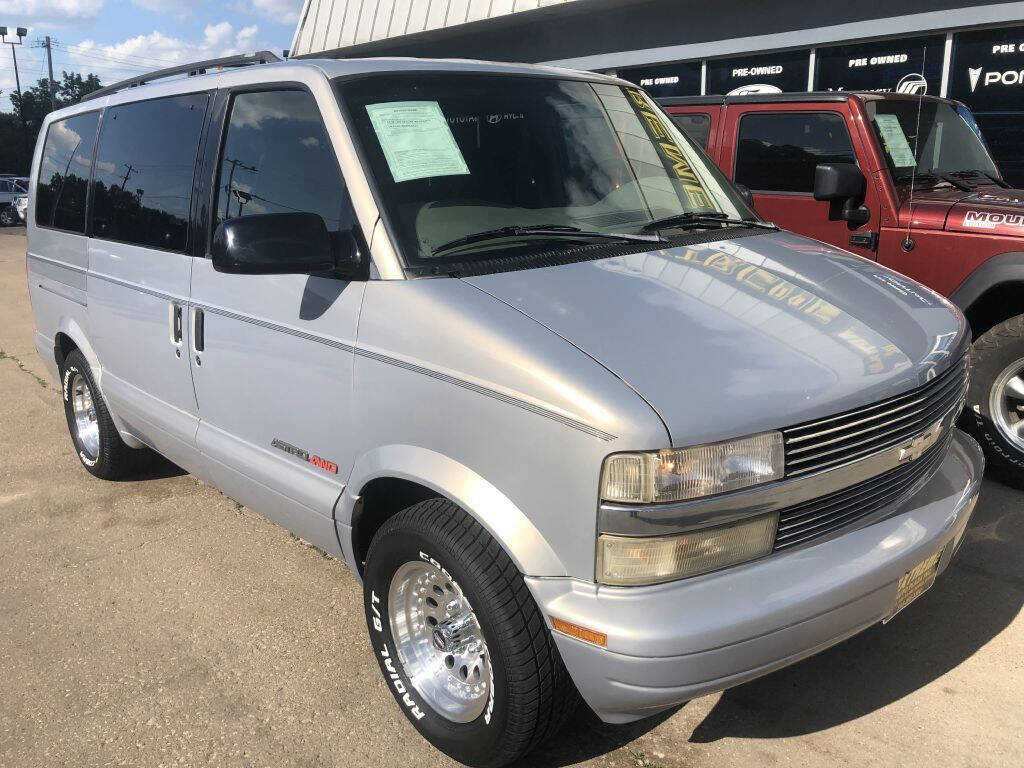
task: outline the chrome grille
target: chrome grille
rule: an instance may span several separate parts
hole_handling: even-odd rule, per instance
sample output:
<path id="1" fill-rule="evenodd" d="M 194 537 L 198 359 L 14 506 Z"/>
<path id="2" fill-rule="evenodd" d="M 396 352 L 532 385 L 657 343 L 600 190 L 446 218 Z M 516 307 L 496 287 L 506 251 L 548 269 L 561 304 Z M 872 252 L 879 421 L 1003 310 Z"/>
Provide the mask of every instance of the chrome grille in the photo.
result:
<path id="1" fill-rule="evenodd" d="M 896 445 L 921 433 L 959 404 L 966 394 L 967 382 L 967 361 L 965 357 L 928 383 L 911 391 L 869 406 L 783 430 L 785 451 L 785 477 L 796 477 L 837 467 Z"/>
<path id="2" fill-rule="evenodd" d="M 787 549 L 837 530 L 880 511 L 899 500 L 914 489 L 918 483 L 931 477 L 946 454 L 953 433 L 949 429 L 945 436 L 916 460 L 899 466 L 875 477 L 833 493 L 784 509 L 780 515 L 774 547 L 774 552 Z"/>

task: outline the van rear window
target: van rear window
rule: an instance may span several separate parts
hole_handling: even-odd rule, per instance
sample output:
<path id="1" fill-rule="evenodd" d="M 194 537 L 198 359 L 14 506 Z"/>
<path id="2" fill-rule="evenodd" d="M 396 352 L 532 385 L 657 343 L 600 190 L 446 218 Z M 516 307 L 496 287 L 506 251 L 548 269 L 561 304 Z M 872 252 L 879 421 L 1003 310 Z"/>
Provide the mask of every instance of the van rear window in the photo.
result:
<path id="1" fill-rule="evenodd" d="M 201 93 L 136 102 L 109 108 L 105 116 L 96 155 L 92 215 L 92 236 L 142 246 L 178 251 L 185 251 L 195 165 L 209 97 Z"/>
<path id="2" fill-rule="evenodd" d="M 40 226 L 57 228 L 76 233 L 85 233 L 86 202 L 92 154 L 99 117 L 99 112 L 89 112 L 54 122 L 49 126 L 44 144 L 38 175 L 35 209 L 36 223 Z"/>

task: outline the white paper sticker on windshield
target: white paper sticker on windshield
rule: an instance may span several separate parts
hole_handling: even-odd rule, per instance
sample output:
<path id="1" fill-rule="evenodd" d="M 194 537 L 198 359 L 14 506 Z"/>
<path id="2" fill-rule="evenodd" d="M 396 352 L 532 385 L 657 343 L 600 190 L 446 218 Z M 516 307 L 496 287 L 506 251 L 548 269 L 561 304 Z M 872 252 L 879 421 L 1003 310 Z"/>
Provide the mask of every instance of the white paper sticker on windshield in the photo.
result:
<path id="1" fill-rule="evenodd" d="M 402 101 L 367 105 L 367 111 L 395 182 L 432 177 L 469 174 L 469 169 L 438 103 L 434 101 Z"/>
<path id="2" fill-rule="evenodd" d="M 914 154 L 896 115 L 888 114 L 875 114 L 874 120 L 883 139 L 887 151 L 894 165 L 899 168 L 910 168 L 916 165 Z"/>

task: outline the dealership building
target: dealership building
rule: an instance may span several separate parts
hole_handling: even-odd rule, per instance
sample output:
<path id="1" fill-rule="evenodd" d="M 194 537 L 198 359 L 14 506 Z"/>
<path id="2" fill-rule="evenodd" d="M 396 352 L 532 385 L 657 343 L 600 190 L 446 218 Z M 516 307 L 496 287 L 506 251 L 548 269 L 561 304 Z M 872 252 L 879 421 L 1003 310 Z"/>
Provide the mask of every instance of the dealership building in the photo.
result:
<path id="1" fill-rule="evenodd" d="M 972 109 L 1002 171 L 1017 187 L 1024 184 L 1024 2 L 973 2 L 969 0 L 905 0 L 899 3 L 864 0 L 860 2 L 777 0 L 771 3 L 723 0 L 708 3 L 688 0 L 305 0 L 292 45 L 293 55 L 450 57 L 545 63 L 612 73 L 642 85 L 656 96 L 702 95 L 747 90 L 870 90 L 936 94 L 960 100 Z"/>

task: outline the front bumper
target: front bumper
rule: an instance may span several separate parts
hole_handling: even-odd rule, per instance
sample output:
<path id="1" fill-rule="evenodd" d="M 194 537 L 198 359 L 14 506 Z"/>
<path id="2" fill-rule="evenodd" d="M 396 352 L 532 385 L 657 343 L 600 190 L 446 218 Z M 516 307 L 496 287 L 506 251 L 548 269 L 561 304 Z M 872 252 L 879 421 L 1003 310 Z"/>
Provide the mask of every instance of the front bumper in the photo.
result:
<path id="1" fill-rule="evenodd" d="M 556 632 L 552 632 L 565 664 L 584 699 L 604 721 L 620 723 L 640 719 L 692 698 L 732 687 L 795 662 L 850 637 L 887 617 L 895 601 L 900 577 L 916 565 L 941 550 L 938 572 L 944 571 L 961 540 L 970 515 L 970 503 L 979 491 L 984 465 L 981 449 L 971 438 L 957 431 L 935 476 L 883 520 L 823 542 L 708 575 L 651 587 L 608 587 L 566 579 L 532 578 L 526 579 L 545 615 L 559 618 L 608 635 L 605 649 Z"/>

